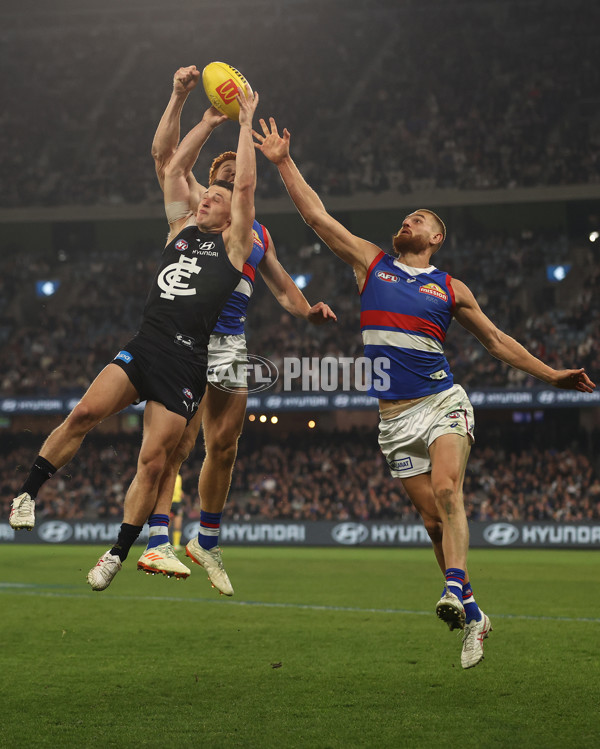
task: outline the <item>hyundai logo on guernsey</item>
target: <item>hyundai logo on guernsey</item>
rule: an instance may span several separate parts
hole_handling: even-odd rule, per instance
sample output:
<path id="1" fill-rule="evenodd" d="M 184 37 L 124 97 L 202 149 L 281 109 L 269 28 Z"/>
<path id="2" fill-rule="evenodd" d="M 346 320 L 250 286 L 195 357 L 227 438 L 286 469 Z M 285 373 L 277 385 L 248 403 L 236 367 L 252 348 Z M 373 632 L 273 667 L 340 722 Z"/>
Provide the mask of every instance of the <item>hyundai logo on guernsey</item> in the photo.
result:
<path id="1" fill-rule="evenodd" d="M 182 252 L 188 249 L 188 242 L 183 239 L 179 239 L 175 244 L 175 249 L 181 252 Z"/>
<path id="2" fill-rule="evenodd" d="M 206 255 L 214 257 L 218 257 L 219 253 L 215 249 L 216 244 L 212 241 L 203 241 L 198 238 L 197 240 L 198 244 L 197 248 L 193 250 L 193 254 L 200 255 Z"/>
<path id="3" fill-rule="evenodd" d="M 491 544 L 497 546 L 507 546 L 512 544 L 519 539 L 519 530 L 513 525 L 509 523 L 496 523 L 485 528 L 483 534 L 486 541 Z"/>
<path id="4" fill-rule="evenodd" d="M 130 353 L 124 350 L 121 350 L 117 355 L 114 360 L 121 360 L 125 362 L 125 363 L 129 363 L 132 361 L 133 357 Z"/>
<path id="5" fill-rule="evenodd" d="M 378 279 L 390 283 L 395 283 L 399 282 L 400 278 L 396 275 L 388 272 L 383 271 L 379 271 L 375 274 Z"/>

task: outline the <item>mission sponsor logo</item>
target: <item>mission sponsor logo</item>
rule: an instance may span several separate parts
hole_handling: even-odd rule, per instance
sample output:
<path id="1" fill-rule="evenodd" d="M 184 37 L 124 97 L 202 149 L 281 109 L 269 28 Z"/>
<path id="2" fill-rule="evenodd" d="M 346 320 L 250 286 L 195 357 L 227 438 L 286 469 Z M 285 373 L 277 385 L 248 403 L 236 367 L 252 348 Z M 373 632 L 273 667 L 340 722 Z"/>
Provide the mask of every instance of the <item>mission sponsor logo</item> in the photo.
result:
<path id="1" fill-rule="evenodd" d="M 261 249 L 264 249 L 263 241 L 261 239 L 258 233 L 254 228 L 253 230 L 253 243 L 254 245 L 258 245 Z"/>
<path id="2" fill-rule="evenodd" d="M 396 275 L 388 272 L 383 271 L 379 271 L 374 275 L 380 280 L 390 283 L 395 283 L 399 282 L 400 278 Z"/>
<path id="3" fill-rule="evenodd" d="M 427 294 L 443 301 L 447 301 L 448 297 L 447 293 L 438 285 L 434 283 L 430 283 L 420 287 L 419 292 Z"/>

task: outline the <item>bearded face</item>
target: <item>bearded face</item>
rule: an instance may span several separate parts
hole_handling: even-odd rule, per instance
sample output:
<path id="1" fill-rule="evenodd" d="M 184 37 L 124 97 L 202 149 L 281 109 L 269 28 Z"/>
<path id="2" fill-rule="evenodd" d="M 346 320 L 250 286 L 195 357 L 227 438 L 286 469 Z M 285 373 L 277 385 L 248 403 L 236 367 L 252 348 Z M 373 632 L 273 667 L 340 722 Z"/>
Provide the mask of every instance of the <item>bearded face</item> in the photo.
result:
<path id="1" fill-rule="evenodd" d="M 417 254 L 429 247 L 429 237 L 420 234 L 416 234 L 406 227 L 402 227 L 393 238 L 393 246 L 396 255 L 408 253 L 413 253 Z"/>

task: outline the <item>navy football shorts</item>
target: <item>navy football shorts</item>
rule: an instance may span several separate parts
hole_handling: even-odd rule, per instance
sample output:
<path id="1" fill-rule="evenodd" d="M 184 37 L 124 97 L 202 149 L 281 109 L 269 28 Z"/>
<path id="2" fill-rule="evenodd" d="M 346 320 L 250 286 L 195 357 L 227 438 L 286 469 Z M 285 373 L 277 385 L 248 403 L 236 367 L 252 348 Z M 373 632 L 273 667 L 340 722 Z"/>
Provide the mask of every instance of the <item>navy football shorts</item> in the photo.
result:
<path id="1" fill-rule="evenodd" d="M 184 416 L 188 423 L 194 416 L 205 391 L 207 365 L 182 354 L 175 344 L 170 345 L 167 341 L 152 339 L 146 335 L 138 334 L 128 342 L 124 348 L 119 352 L 112 362 L 122 368 L 138 392 L 140 401 L 155 401 L 161 403 L 170 411 Z"/>

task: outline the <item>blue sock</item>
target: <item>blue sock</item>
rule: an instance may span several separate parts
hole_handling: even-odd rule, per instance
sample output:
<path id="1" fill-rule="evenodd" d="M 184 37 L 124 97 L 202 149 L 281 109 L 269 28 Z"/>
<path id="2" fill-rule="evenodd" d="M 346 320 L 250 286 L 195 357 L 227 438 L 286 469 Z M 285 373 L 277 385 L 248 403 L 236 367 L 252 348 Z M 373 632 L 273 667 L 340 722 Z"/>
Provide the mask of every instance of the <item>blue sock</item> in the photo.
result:
<path id="1" fill-rule="evenodd" d="M 153 514 L 148 518 L 149 532 L 149 540 L 147 546 L 148 549 L 153 548 L 165 543 L 169 542 L 168 532 L 169 520 L 169 516 L 165 514 Z"/>
<path id="2" fill-rule="evenodd" d="M 465 571 L 457 568 L 448 568 L 445 573 L 447 590 L 457 596 L 460 601 L 462 601 L 463 595 L 463 586 L 466 576 Z"/>
<path id="3" fill-rule="evenodd" d="M 480 621 L 482 617 L 481 612 L 474 598 L 474 597 L 470 582 L 467 582 L 463 587 L 463 600 L 467 623 L 473 620 Z"/>
<path id="4" fill-rule="evenodd" d="M 219 536 L 222 513 L 211 513 L 201 510 L 199 533 L 198 534 L 198 541 L 201 547 L 207 550 L 210 550 L 218 545 Z"/>

